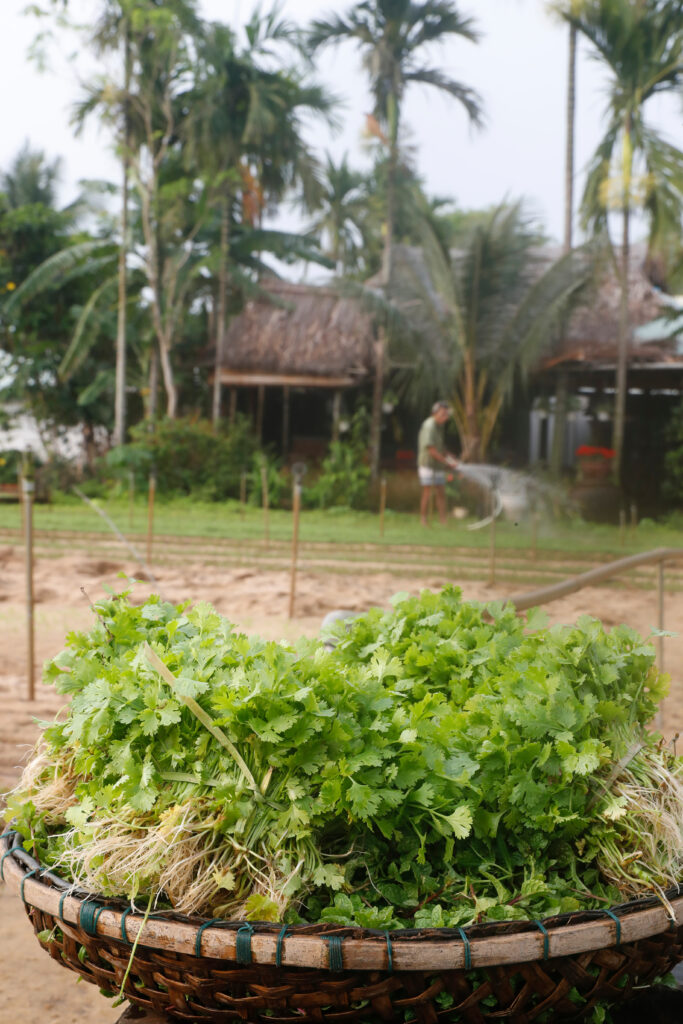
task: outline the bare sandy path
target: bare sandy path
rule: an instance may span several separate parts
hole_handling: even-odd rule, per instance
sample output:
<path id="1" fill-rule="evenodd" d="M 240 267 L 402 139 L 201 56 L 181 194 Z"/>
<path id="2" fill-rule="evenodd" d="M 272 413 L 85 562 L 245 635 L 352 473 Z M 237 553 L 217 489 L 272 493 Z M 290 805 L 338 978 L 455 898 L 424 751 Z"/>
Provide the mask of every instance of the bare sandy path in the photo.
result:
<path id="1" fill-rule="evenodd" d="M 287 620 L 289 578 L 285 571 L 223 570 L 202 563 L 158 570 L 159 591 L 169 600 L 207 600 L 245 631 L 276 639 L 317 633 L 323 615 L 339 606 L 359 611 L 374 605 L 385 605 L 396 591 L 416 592 L 423 587 L 436 588 L 449 580 L 430 573 L 422 581 L 379 572 L 360 576 L 300 573 L 295 620 Z M 20 1020 L 27 1024 L 111 1024 L 121 1015 L 97 991 L 54 963 L 38 947 L 19 900 L 0 887 L 0 1020 Z M 34 718 L 49 718 L 59 709 L 61 698 L 39 683 L 35 703 L 26 703 L 25 621 L 23 569 L 20 554 L 11 548 L 0 549 L 0 787 L 6 789 L 17 779 L 21 765 L 38 734 Z M 117 574 L 122 570 L 135 575 L 135 566 L 74 555 L 37 562 L 35 575 L 37 665 L 59 652 L 68 630 L 88 628 L 93 619 L 88 600 L 101 596 L 103 583 L 120 590 L 125 584 Z M 647 636 L 656 621 L 655 594 L 637 589 L 591 588 L 546 606 L 552 622 L 573 622 L 581 613 L 596 615 L 609 627 L 625 621 Z M 683 593 L 667 595 L 667 628 L 682 635 L 666 640 L 665 665 L 672 675 L 672 691 L 664 707 L 664 731 L 669 735 L 683 731 Z M 520 590 L 516 585 L 493 588 L 468 581 L 462 586 L 466 597 L 490 600 Z M 137 583 L 133 592 L 141 598 L 152 590 L 148 583 Z"/>

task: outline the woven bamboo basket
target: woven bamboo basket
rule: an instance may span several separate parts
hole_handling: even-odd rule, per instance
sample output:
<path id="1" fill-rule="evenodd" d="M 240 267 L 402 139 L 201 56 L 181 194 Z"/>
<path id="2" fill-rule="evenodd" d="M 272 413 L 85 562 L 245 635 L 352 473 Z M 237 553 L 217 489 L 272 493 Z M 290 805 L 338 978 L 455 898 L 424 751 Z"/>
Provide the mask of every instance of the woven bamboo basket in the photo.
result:
<path id="1" fill-rule="evenodd" d="M 375 1022 L 519 1022 L 578 1019 L 600 1001 L 617 1003 L 630 996 L 634 987 L 650 984 L 683 959 L 683 887 L 668 892 L 669 910 L 658 899 L 642 899 L 603 911 L 585 912 L 531 921 L 472 926 L 467 928 L 384 932 L 331 926 L 291 926 L 190 919 L 166 913 L 148 919 L 124 906 L 77 890 L 35 861 L 23 848 L 18 833 L 9 831 L 0 838 L 0 871 L 6 883 L 20 895 L 41 944 L 55 960 L 112 994 L 122 987 L 129 1002 L 177 1020 L 192 1022 L 241 1020 L 261 1024 L 371 1024 Z M 49 942 L 39 936 L 46 931 L 53 933 Z M 131 944 L 139 940 L 131 962 Z"/>

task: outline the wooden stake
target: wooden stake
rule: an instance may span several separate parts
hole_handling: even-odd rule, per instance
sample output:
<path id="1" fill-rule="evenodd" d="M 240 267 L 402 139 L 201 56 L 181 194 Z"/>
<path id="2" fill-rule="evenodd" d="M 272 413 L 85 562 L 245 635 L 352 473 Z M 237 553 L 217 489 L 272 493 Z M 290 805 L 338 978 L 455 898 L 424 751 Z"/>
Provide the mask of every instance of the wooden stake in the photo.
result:
<path id="1" fill-rule="evenodd" d="M 27 678 L 28 682 L 27 697 L 30 702 L 35 700 L 35 677 L 34 673 L 35 657 L 34 618 L 33 573 L 33 513 L 34 481 L 22 477 L 21 487 L 24 515 L 26 588 L 27 636 Z"/>
<path id="2" fill-rule="evenodd" d="M 657 570 L 657 615 L 658 629 L 664 632 L 665 624 L 664 608 L 665 602 L 664 563 L 663 560 L 658 563 Z M 657 660 L 657 666 L 660 672 L 664 672 L 664 636 L 660 635 L 657 639 L 657 647 L 658 651 Z M 661 729 L 663 724 L 662 705 L 660 702 L 654 721 L 656 729 Z"/>
<path id="3" fill-rule="evenodd" d="M 664 561 L 659 561 L 657 568 L 657 621 L 659 630 L 663 632 L 665 617 L 664 613 L 665 597 Z M 660 672 L 664 672 L 664 637 L 660 635 L 657 639 L 658 653 L 658 667 Z"/>
<path id="4" fill-rule="evenodd" d="M 269 497 L 268 490 L 267 467 L 264 461 L 261 466 L 262 501 L 263 507 L 263 519 L 265 546 L 268 547 L 269 543 Z"/>
<path id="5" fill-rule="evenodd" d="M 246 471 L 242 471 L 240 478 L 240 504 L 244 507 L 246 504 L 247 476 Z"/>
<path id="6" fill-rule="evenodd" d="M 537 562 L 537 556 L 538 552 L 537 548 L 538 540 L 538 513 L 534 507 L 532 514 L 531 525 L 531 559 L 533 562 Z"/>
<path id="7" fill-rule="evenodd" d="M 129 530 L 130 528 L 132 531 L 133 523 L 135 488 L 135 477 L 134 473 L 131 469 L 129 472 Z"/>
<path id="8" fill-rule="evenodd" d="M 151 567 L 152 557 L 154 518 L 154 511 L 156 484 L 156 473 L 152 471 L 149 478 L 148 503 L 148 523 L 147 538 L 146 561 L 148 567 Z"/>
<path id="9" fill-rule="evenodd" d="M 489 577 L 489 585 L 494 585 L 496 578 L 496 495 L 495 490 L 491 490 L 491 516 L 490 539 Z"/>
<path id="10" fill-rule="evenodd" d="M 380 509 L 379 513 L 380 517 L 380 537 L 384 537 L 386 499 L 387 491 L 387 482 L 386 477 L 382 477 L 380 485 Z"/>
<path id="11" fill-rule="evenodd" d="M 294 616 L 296 589 L 297 564 L 298 558 L 299 526 L 301 494 L 301 486 L 298 482 L 294 484 L 293 495 L 293 521 L 292 544 L 292 554 L 288 616 L 291 620 Z"/>
<path id="12" fill-rule="evenodd" d="M 622 548 L 625 546 L 626 524 L 626 514 L 625 509 L 621 508 L 619 514 L 619 525 L 620 545 Z"/>
<path id="13" fill-rule="evenodd" d="M 635 536 L 635 533 L 638 522 L 638 514 L 636 502 L 632 502 L 630 506 L 630 539 L 633 540 Z"/>

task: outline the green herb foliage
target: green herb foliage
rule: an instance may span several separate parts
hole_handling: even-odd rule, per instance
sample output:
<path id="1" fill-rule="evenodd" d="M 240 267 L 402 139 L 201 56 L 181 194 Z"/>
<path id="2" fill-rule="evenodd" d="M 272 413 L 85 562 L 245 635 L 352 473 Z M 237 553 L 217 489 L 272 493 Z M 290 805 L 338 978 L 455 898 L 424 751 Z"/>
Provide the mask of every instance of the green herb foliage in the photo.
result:
<path id="1" fill-rule="evenodd" d="M 609 843 L 630 864 L 623 838 L 638 833 L 631 818 L 626 832 L 608 789 L 614 766 L 638 737 L 641 759 L 657 747 L 643 732 L 663 693 L 664 680 L 655 673 L 653 650 L 626 626 L 607 633 L 595 619 L 548 629 L 539 613 L 520 619 L 511 606 L 463 602 L 456 587 L 397 598 L 391 611 L 373 610 L 339 631 L 334 651 L 313 639 L 290 645 L 251 639 L 238 633 L 208 605 L 174 606 L 153 598 L 136 608 L 125 594 L 97 604 L 98 620 L 90 634 L 70 634 L 66 649 L 47 667 L 47 676 L 71 701 L 64 719 L 45 728 L 42 751 L 9 801 L 10 814 L 39 857 L 106 895 L 153 897 L 190 912 L 268 920 L 322 920 L 382 928 L 455 926 L 477 921 L 533 917 L 619 902 L 623 895 L 598 867 L 600 850 Z M 661 865 L 638 863 L 638 885 L 667 884 Z M 195 703 L 230 742 L 220 744 L 192 710 Z M 149 662 L 147 643 L 173 675 L 173 687 Z M 247 772 L 228 748 L 236 748 Z"/>

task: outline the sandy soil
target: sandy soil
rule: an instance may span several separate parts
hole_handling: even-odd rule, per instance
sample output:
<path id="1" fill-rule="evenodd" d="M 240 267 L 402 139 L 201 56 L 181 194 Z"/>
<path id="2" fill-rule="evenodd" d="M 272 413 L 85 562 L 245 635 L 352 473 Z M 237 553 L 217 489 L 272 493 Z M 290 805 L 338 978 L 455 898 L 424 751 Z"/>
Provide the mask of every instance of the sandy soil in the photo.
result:
<path id="1" fill-rule="evenodd" d="M 157 571 L 160 592 L 169 600 L 207 600 L 247 632 L 278 638 L 317 633 L 322 617 L 333 608 L 361 609 L 386 604 L 393 593 L 441 586 L 447 579 L 429 576 L 419 582 L 387 574 L 371 574 L 361 577 L 299 574 L 295 620 L 288 620 L 289 577 L 286 572 L 238 570 L 224 571 L 203 563 Z M 76 977 L 53 962 L 38 947 L 20 901 L 0 885 L 0 1018 L 32 1024 L 111 1024 L 122 1012 L 111 1007 L 93 986 L 78 984 Z M 0 761 L 0 789 L 11 787 L 39 731 L 35 719 L 49 718 L 59 709 L 61 699 L 39 682 L 34 703 L 27 702 L 24 587 L 22 561 L 13 548 L 0 549 Z M 103 583 L 120 590 L 124 584 L 117 574 L 122 570 L 135 575 L 134 566 L 77 555 L 38 562 L 35 572 L 36 614 L 36 661 L 38 666 L 61 649 L 68 630 L 88 628 L 93 618 L 88 602 L 102 594 Z M 546 606 L 551 622 L 572 622 L 582 613 L 597 615 L 610 627 L 624 621 L 647 635 L 656 620 L 655 594 L 640 590 L 593 588 Z M 683 729 L 683 635 L 665 640 L 665 663 L 672 676 L 672 689 L 663 709 L 663 729 L 669 736 Z M 514 586 L 495 588 L 468 582 L 463 587 L 466 598 L 493 599 L 520 589 Z M 666 596 L 667 627 L 674 631 L 683 625 L 683 593 Z M 134 592 L 142 598 L 151 589 L 147 583 L 137 583 Z"/>

